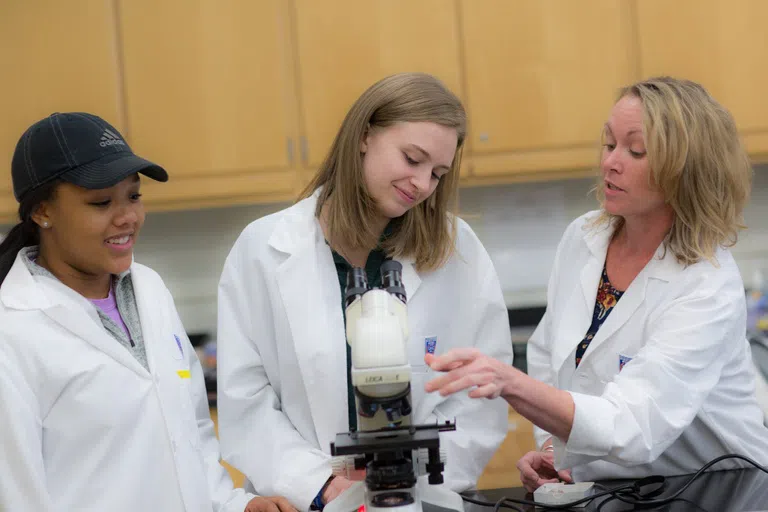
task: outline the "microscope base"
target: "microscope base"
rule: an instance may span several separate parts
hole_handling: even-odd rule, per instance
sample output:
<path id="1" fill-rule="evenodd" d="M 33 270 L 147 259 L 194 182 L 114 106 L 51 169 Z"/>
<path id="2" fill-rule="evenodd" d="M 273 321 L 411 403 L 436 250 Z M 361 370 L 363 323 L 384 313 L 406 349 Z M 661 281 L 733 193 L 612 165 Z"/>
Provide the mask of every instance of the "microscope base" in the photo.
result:
<path id="1" fill-rule="evenodd" d="M 364 482 L 357 482 L 341 495 L 326 506 L 323 512 L 355 512 L 363 505 L 365 505 L 365 512 L 464 512 L 463 500 L 460 495 L 441 485 L 429 485 L 426 475 L 418 478 L 416 487 L 401 491 L 413 495 L 414 502 L 406 505 L 383 507 L 376 507 L 371 502 L 375 495 L 380 493 L 368 493 Z"/>

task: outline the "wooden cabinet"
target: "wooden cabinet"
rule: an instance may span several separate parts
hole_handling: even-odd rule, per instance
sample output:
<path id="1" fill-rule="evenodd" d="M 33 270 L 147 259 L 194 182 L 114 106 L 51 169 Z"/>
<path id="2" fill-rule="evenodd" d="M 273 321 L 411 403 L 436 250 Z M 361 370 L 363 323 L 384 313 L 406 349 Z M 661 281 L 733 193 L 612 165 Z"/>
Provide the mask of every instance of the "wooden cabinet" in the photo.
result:
<path id="1" fill-rule="evenodd" d="M 594 0 L 586 3 L 557 0 L 190 0 L 71 0 L 65 3 L 6 0 L 0 10 L 0 65 L 5 73 L 0 84 L 0 159 L 0 221 L 10 219 L 17 206 L 10 193 L 9 164 L 14 145 L 25 126 L 56 110 L 86 110 L 101 115 L 122 130 L 135 150 L 169 169 L 169 184 L 146 183 L 145 198 L 151 210 L 290 200 L 323 160 L 349 106 L 366 88 L 384 76 L 404 70 L 433 73 L 462 98 L 469 112 L 469 133 L 462 172 L 464 186 L 589 175 L 597 164 L 599 134 L 619 88 L 648 75 L 670 74 L 702 82 L 733 114 L 755 160 L 768 160 L 768 102 L 763 101 L 768 82 L 768 34 L 761 25 L 768 17 L 768 2 L 761 0 L 640 0 Z"/>
<path id="2" fill-rule="evenodd" d="M 470 116 L 470 136 L 474 174 L 478 176 L 491 176 L 540 171 L 562 170 L 594 166 L 598 157 L 596 146 L 601 129 L 619 88 L 634 80 L 635 75 L 630 57 L 633 39 L 632 21 L 629 3 L 624 0 L 598 0 L 590 2 L 565 2 L 558 0 L 460 0 L 467 104 Z"/>
<path id="3" fill-rule="evenodd" d="M 764 100 L 768 86 L 768 32 L 764 29 L 768 17 L 768 3 L 763 0 L 741 0 L 737 2 L 722 0 L 643 0 L 636 3 L 641 72 L 643 76 L 666 74 L 690 79 L 702 83 L 718 101 L 732 112 L 745 139 L 749 152 L 762 160 L 768 159 L 768 102 Z"/>
<path id="4" fill-rule="evenodd" d="M 297 111 L 290 25 L 290 3 L 286 0 L 121 0 L 118 19 L 121 33 L 128 137 L 135 151 L 165 166 L 171 176 L 168 184 L 149 184 L 148 202 L 156 207 L 171 203 L 176 206 L 185 202 L 192 206 L 218 202 L 229 203 L 239 200 L 278 200 L 292 196 L 297 185 Z"/>
<path id="5" fill-rule="evenodd" d="M 10 166 L 15 145 L 25 129 L 34 122 L 56 111 L 88 111 L 104 118 L 120 129 L 124 128 L 118 91 L 118 65 L 115 59 L 116 49 L 115 27 L 111 3 L 103 0 L 70 0 L 66 2 L 38 2 L 18 0 L 3 1 L 0 13 L 0 112 L 0 221 L 15 222 L 18 206 L 12 194 Z"/>
<path id="6" fill-rule="evenodd" d="M 297 53 L 299 74 L 298 89 L 302 115 L 302 150 L 305 166 L 313 171 L 322 162 L 349 107 L 365 89 L 384 76 L 398 72 L 411 71 L 428 72 L 438 77 L 457 95 L 462 96 L 457 13 L 454 2 L 443 0 L 324 0 L 295 0 Z"/>

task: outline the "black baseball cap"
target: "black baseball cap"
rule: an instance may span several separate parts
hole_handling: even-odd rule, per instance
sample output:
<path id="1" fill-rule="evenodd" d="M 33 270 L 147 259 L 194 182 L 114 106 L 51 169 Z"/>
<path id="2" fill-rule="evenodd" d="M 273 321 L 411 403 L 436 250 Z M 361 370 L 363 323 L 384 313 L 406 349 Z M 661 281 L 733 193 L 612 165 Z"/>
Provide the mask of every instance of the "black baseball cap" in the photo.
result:
<path id="1" fill-rule="evenodd" d="M 87 189 L 99 189 L 112 187 L 134 173 L 140 173 L 163 183 L 168 180 L 168 174 L 163 168 L 134 154 L 120 133 L 106 121 L 93 114 L 77 112 L 55 113 L 35 123 L 24 132 L 17 145 L 12 160 L 12 177 L 14 193 L 17 201 L 21 201 L 27 193 L 52 180 L 59 179 Z"/>

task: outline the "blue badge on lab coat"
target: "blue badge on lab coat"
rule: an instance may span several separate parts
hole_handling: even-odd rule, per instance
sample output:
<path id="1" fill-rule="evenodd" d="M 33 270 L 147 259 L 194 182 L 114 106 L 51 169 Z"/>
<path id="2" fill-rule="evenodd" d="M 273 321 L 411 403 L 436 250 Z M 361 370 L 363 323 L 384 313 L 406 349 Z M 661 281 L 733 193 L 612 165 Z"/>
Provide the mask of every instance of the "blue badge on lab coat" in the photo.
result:
<path id="1" fill-rule="evenodd" d="M 634 358 L 630 357 L 619 354 L 619 371 L 621 371 L 625 365 L 633 359 Z"/>
<path id="2" fill-rule="evenodd" d="M 437 339 L 436 335 L 435 337 L 425 337 L 425 354 L 435 354 Z"/>

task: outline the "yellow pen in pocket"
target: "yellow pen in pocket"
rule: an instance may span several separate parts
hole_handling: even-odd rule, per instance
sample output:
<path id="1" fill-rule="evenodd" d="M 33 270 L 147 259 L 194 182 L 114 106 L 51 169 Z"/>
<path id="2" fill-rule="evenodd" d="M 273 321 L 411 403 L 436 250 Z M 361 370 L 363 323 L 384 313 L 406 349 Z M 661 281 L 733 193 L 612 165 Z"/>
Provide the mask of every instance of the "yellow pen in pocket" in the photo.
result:
<path id="1" fill-rule="evenodd" d="M 177 374 L 178 374 L 180 378 L 184 379 L 188 379 L 192 377 L 191 376 L 190 370 L 177 370 Z"/>

